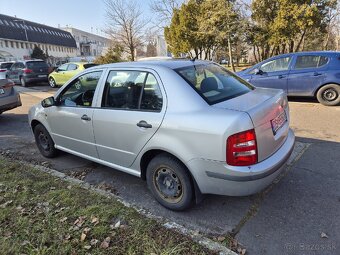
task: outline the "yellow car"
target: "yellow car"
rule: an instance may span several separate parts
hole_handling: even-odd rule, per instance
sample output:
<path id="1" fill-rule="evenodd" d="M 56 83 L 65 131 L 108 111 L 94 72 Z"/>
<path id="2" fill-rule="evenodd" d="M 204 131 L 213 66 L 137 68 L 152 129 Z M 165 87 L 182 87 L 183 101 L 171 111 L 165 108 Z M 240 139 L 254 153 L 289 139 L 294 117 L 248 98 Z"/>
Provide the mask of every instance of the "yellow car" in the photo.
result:
<path id="1" fill-rule="evenodd" d="M 70 62 L 62 65 L 57 68 L 56 70 L 49 74 L 48 78 L 49 84 L 52 87 L 62 86 L 64 84 L 75 75 L 88 68 L 95 66 L 97 64 L 82 62 Z"/>

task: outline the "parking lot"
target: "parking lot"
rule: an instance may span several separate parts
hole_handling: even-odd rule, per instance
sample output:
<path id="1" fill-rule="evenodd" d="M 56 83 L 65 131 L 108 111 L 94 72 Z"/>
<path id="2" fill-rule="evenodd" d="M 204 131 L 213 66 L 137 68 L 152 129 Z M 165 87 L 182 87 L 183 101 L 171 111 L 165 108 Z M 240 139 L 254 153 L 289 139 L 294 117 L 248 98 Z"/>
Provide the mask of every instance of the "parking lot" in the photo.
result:
<path id="1" fill-rule="evenodd" d="M 340 107 L 325 107 L 312 100 L 290 99 L 291 125 L 296 134 L 297 142 L 293 154 L 283 175 L 272 185 L 262 192 L 252 196 L 244 197 L 206 196 L 202 203 L 185 212 L 172 212 L 159 205 L 150 194 L 144 181 L 129 175 L 65 153 L 54 159 L 50 160 L 42 157 L 36 147 L 27 120 L 27 114 L 29 107 L 54 94 L 55 90 L 46 85 L 26 88 L 16 87 L 21 93 L 23 106 L 0 115 L 0 153 L 12 157 L 47 166 L 57 170 L 85 180 L 94 185 L 111 190 L 125 200 L 149 211 L 154 215 L 165 218 L 210 236 L 233 235 L 247 250 L 249 254 L 339 254 L 340 226 L 340 153 Z"/>

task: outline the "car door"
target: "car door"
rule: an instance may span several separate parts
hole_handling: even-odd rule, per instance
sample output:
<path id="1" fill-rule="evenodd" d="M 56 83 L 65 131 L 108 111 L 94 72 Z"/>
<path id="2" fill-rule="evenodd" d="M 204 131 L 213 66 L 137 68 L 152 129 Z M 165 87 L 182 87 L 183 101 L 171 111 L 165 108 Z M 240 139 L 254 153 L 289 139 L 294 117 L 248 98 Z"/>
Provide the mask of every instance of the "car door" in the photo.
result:
<path id="1" fill-rule="evenodd" d="M 110 163 L 126 167 L 131 166 L 138 154 L 155 133 L 160 126 L 165 113 L 165 94 L 157 74 L 146 70 L 112 70 L 108 73 L 103 93 L 101 104 L 99 108 L 94 109 L 93 124 L 98 153 L 101 159 Z"/>
<path id="2" fill-rule="evenodd" d="M 55 79 L 56 83 L 61 85 L 65 84 L 67 81 L 67 79 L 65 79 L 65 72 L 67 71 L 68 65 L 69 64 L 64 64 L 60 66 L 59 66 L 53 75 L 53 76 Z"/>
<path id="3" fill-rule="evenodd" d="M 269 60 L 261 65 L 258 69 L 254 69 L 250 79 L 250 83 L 257 87 L 272 88 L 278 89 L 282 89 L 287 93 L 287 85 L 289 70 L 291 64 L 292 56 L 284 56 Z"/>
<path id="4" fill-rule="evenodd" d="M 74 154 L 79 154 L 89 156 L 94 158 L 98 158 L 94 137 L 92 124 L 93 114 L 93 105 L 95 104 L 96 94 L 98 85 L 101 81 L 103 70 L 94 70 L 92 71 L 81 75 L 73 80 L 56 97 L 56 106 L 47 108 L 47 120 L 50 127 L 52 136 L 57 148 L 59 147 Z"/>
<path id="5" fill-rule="evenodd" d="M 309 55 L 297 55 L 290 72 L 288 80 L 288 95 L 297 96 L 313 96 L 315 90 L 321 85 L 326 78 L 326 74 L 328 67 L 329 57 L 321 55 L 315 54 L 311 54 Z"/>
<path id="6" fill-rule="evenodd" d="M 16 62 L 18 63 L 14 63 L 9 71 L 8 76 L 8 78 L 12 80 L 17 83 L 20 83 L 20 76 L 19 78 L 20 72 L 24 66 L 24 64 L 20 62 Z"/>

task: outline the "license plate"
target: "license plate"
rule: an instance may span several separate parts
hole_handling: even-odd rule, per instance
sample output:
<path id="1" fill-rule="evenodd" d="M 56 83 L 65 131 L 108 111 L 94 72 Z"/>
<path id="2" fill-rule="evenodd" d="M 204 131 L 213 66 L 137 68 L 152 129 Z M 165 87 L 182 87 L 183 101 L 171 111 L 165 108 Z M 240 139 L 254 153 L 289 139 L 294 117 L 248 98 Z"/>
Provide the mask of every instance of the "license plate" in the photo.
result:
<path id="1" fill-rule="evenodd" d="M 4 94 L 5 93 L 4 89 L 0 89 L 0 94 Z"/>
<path id="2" fill-rule="evenodd" d="M 271 121 L 272 130 L 274 135 L 276 135 L 277 131 L 286 123 L 287 119 L 285 112 L 283 110 L 283 112 L 272 120 Z"/>
<path id="3" fill-rule="evenodd" d="M 47 75 L 38 75 L 39 78 L 43 78 L 47 77 Z"/>

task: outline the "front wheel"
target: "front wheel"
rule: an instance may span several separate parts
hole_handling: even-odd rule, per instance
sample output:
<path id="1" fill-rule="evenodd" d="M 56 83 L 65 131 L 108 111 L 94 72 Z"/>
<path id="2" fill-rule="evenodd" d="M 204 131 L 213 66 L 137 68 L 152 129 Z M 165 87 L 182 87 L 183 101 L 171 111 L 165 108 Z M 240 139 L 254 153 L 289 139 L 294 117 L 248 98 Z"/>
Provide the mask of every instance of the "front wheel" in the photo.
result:
<path id="1" fill-rule="evenodd" d="M 39 150 L 43 156 L 48 158 L 52 158 L 56 156 L 58 151 L 57 150 L 54 146 L 54 142 L 51 137 L 49 133 L 45 127 L 41 124 L 38 124 L 34 129 L 34 135 L 37 146 Z"/>
<path id="2" fill-rule="evenodd" d="M 181 211 L 189 208 L 192 204 L 194 195 L 193 192 L 193 187 L 191 179 L 185 166 L 177 159 L 167 154 L 160 154 L 151 160 L 147 168 L 147 172 L 146 177 L 148 186 L 154 196 L 159 203 L 165 207 L 171 210 L 177 211 Z"/>
<path id="3" fill-rule="evenodd" d="M 318 92 L 317 93 L 317 100 L 322 104 L 328 106 L 334 106 L 340 104 L 340 85 L 334 84 L 329 84 L 320 88 Z"/>
<path id="4" fill-rule="evenodd" d="M 49 81 L 49 85 L 53 88 L 55 88 L 57 86 L 55 81 L 54 78 L 50 77 L 48 81 Z"/>

